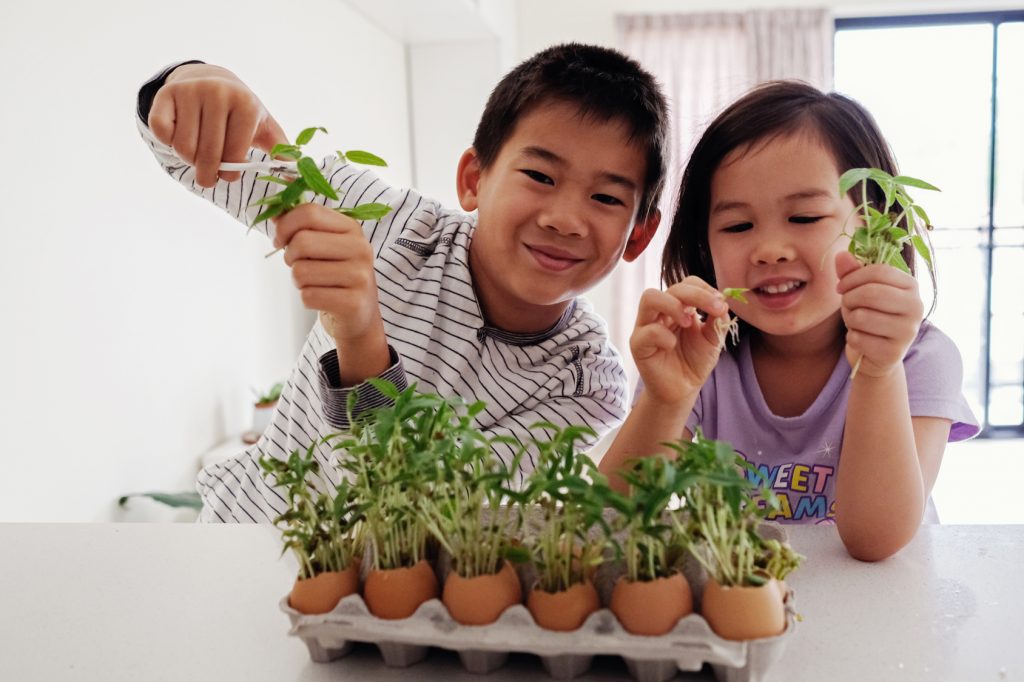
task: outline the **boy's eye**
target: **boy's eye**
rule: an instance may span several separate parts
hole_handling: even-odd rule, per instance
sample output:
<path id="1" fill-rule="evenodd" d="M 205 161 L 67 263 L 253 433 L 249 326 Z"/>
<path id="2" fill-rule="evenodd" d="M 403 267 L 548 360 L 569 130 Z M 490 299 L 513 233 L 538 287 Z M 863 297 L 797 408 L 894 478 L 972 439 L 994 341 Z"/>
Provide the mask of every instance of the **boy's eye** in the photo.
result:
<path id="1" fill-rule="evenodd" d="M 808 224 L 817 222 L 821 220 L 824 216 L 793 216 L 789 218 L 790 222 L 798 224 Z"/>
<path id="2" fill-rule="evenodd" d="M 540 183 L 550 185 L 554 185 L 554 181 L 546 175 L 538 171 L 527 169 L 523 169 L 522 172 L 533 180 Z"/>
<path id="3" fill-rule="evenodd" d="M 725 227 L 721 230 L 724 232 L 731 233 L 736 233 L 743 232 L 750 229 L 753 227 L 752 223 L 746 222 Z"/>
<path id="4" fill-rule="evenodd" d="M 624 205 L 624 202 L 616 197 L 610 195 L 604 194 L 596 194 L 591 197 L 600 203 L 608 205 Z"/>

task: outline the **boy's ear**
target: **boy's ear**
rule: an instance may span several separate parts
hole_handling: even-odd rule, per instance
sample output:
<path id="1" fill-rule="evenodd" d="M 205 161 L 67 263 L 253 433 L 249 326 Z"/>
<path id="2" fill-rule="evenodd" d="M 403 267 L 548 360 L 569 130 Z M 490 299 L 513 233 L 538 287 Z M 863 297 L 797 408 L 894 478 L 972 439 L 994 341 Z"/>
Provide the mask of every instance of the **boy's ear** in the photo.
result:
<path id="1" fill-rule="evenodd" d="M 656 209 L 643 221 L 635 224 L 629 238 L 622 258 L 627 262 L 631 262 L 638 258 L 644 251 L 649 244 L 655 234 L 660 223 L 661 217 L 660 210 Z"/>
<path id="2" fill-rule="evenodd" d="M 470 147 L 461 155 L 457 169 L 457 191 L 459 202 L 463 210 L 469 212 L 478 209 L 478 196 L 481 171 L 480 162 L 475 148 Z"/>

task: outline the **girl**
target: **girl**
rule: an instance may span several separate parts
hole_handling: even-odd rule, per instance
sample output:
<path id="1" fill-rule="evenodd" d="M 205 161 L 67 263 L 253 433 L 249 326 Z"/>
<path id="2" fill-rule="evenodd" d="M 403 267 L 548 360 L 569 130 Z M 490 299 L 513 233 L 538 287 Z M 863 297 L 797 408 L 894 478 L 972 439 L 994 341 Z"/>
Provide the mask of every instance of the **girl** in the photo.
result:
<path id="1" fill-rule="evenodd" d="M 698 426 L 707 437 L 729 441 L 759 472 L 757 479 L 777 493 L 782 509 L 770 518 L 783 522 L 834 523 L 851 556 L 877 561 L 896 552 L 912 539 L 924 515 L 946 442 L 975 436 L 979 428 L 961 393 L 962 363 L 953 341 L 925 321 L 916 278 L 888 265 L 862 266 L 847 250 L 855 204 L 860 203 L 859 187 L 840 197 L 839 176 L 852 167 L 875 167 L 896 175 L 895 162 L 872 117 L 855 101 L 796 82 L 774 82 L 756 88 L 720 114 L 697 143 L 683 175 L 677 208 L 663 257 L 664 290 L 644 292 L 630 346 L 642 380 L 632 410 L 600 465 L 610 475 L 634 457 L 669 451 L 662 442 L 690 438 Z M 730 307 L 741 322 L 738 346 L 719 356 Z M 746 303 L 724 297 L 719 288 L 746 288 Z M 881 209 L 882 196 L 870 188 L 868 199 Z M 860 368 L 851 380 L 851 367 L 860 357 Z M 912 250 L 903 255 L 912 268 Z"/>

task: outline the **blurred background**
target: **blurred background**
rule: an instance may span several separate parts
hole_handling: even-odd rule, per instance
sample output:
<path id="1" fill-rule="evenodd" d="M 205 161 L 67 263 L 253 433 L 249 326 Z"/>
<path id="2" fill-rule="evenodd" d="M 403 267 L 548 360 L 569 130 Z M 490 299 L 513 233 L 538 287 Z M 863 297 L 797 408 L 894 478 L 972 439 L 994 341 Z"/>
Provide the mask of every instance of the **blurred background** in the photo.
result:
<path id="1" fill-rule="evenodd" d="M 45 0 L 6 7 L 0 30 L 0 113 L 4 246 L 0 254 L 0 378 L 0 425 L 5 438 L 0 455 L 0 521 L 183 520 L 191 515 L 144 498 L 116 504 L 127 492 L 188 492 L 201 462 L 236 452 L 257 418 L 253 403 L 287 375 L 314 316 L 303 309 L 281 257 L 266 259 L 267 242 L 167 179 L 138 137 L 134 115 L 138 86 L 171 62 L 195 58 L 229 67 L 253 88 L 290 135 L 317 124 L 331 131 L 311 144 L 314 151 L 363 148 L 389 160 L 384 178 L 455 206 L 455 162 L 470 142 L 485 99 L 503 73 L 540 48 L 571 40 L 617 46 L 642 60 L 667 87 L 674 115 L 673 185 L 695 135 L 729 101 L 765 78 L 798 77 L 857 98 L 873 112 L 905 172 L 939 185 L 942 195 L 916 194 L 936 224 L 940 294 L 932 320 L 956 340 L 964 360 L 966 396 L 986 426 L 981 439 L 949 446 L 935 495 L 944 522 L 1024 522 L 1012 485 L 1024 472 L 1024 114 L 1024 6 L 1020 2 L 669 0 L 301 0 L 288 6 L 266 0 L 161 3 L 102 0 L 75 5 Z M 590 296 L 625 354 L 637 299 L 644 286 L 656 286 L 660 245 L 656 242 L 642 261 L 622 266 Z M 673 196 L 668 191 L 662 210 L 671 214 Z"/>

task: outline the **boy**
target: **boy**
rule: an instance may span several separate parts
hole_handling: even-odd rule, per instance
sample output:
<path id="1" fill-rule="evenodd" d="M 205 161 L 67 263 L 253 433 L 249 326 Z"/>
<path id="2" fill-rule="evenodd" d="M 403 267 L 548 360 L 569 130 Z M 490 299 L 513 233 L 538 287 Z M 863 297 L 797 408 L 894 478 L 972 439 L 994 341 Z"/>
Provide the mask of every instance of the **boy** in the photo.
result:
<path id="1" fill-rule="evenodd" d="M 415 382 L 420 390 L 487 402 L 476 423 L 487 435 L 508 435 L 525 442 L 535 421 L 589 425 L 602 435 L 625 417 L 626 379 L 617 354 L 607 341 L 604 324 L 578 296 L 606 277 L 620 257 L 631 262 L 646 248 L 660 221 L 657 205 L 665 173 L 666 105 L 653 78 L 623 54 L 600 47 L 569 44 L 546 49 L 516 67 L 499 82 L 488 101 L 471 146 L 458 163 L 457 190 L 463 212 L 448 210 L 410 190 L 395 190 L 366 170 L 345 164 L 326 173 L 329 182 L 343 194 L 341 206 L 380 201 L 394 208 L 385 218 L 361 224 L 329 209 L 337 204 L 320 197 L 259 226 L 284 253 L 305 306 L 320 312 L 263 438 L 238 456 L 204 468 L 197 483 L 205 501 L 201 520 L 264 522 L 287 507 L 281 495 L 262 480 L 257 461 L 265 452 L 280 458 L 346 426 L 345 409 L 348 393 L 358 390 L 357 412 L 386 402 L 365 380 L 381 376 L 402 388 Z M 191 62 L 169 70 L 143 86 L 139 96 L 139 128 L 167 173 L 249 225 L 261 208 L 251 204 L 279 187 L 257 179 L 258 172 L 219 172 L 220 162 L 268 159 L 252 147 L 266 151 L 286 137 L 252 92 L 227 69 Z M 329 446 L 321 446 L 317 458 L 333 478 Z M 510 461 L 514 449 L 501 445 L 498 454 Z M 529 453 L 521 468 L 533 467 Z"/>

